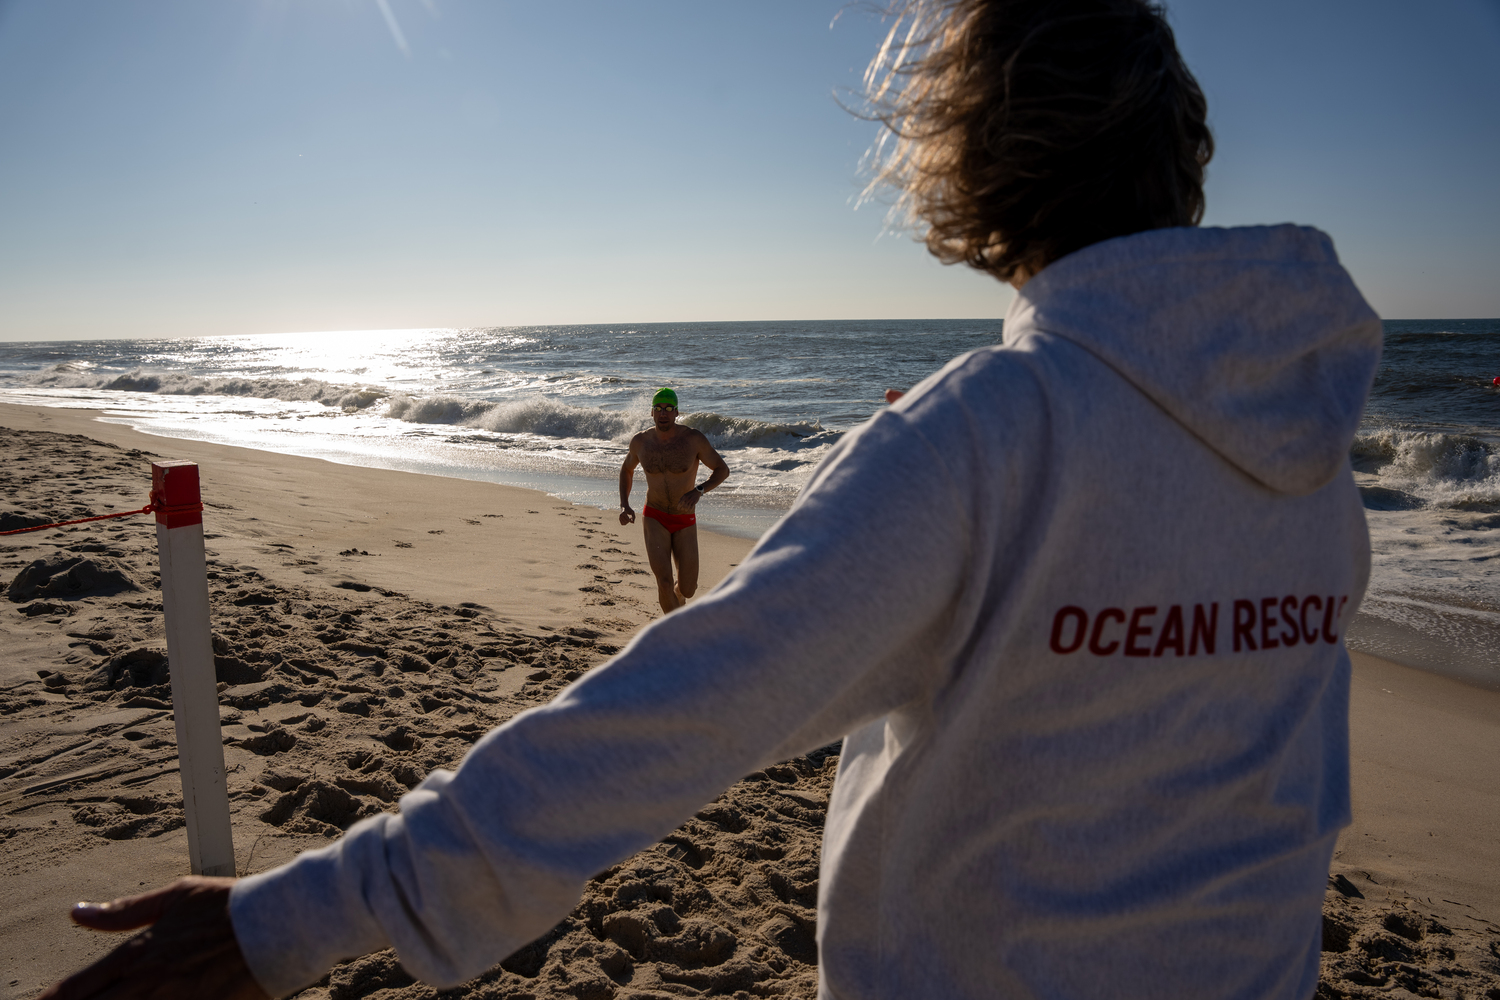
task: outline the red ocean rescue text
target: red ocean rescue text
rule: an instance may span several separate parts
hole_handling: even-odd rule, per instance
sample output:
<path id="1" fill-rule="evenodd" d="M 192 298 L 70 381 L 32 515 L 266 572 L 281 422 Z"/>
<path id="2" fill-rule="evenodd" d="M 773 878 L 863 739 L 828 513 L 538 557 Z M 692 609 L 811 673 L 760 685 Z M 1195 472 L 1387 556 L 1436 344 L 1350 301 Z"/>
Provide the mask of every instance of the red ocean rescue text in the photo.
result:
<path id="1" fill-rule="evenodd" d="M 1138 606 L 1128 610 L 1111 606 L 1094 613 L 1073 604 L 1056 611 L 1051 625 L 1050 648 L 1062 656 L 1082 651 L 1098 656 L 1160 657 L 1170 652 L 1176 656 L 1214 655 L 1218 652 L 1220 632 L 1220 602 L 1174 605 L 1163 609 L 1158 605 Z M 1337 643 L 1343 613 L 1349 595 L 1315 595 L 1233 599 L 1231 612 L 1222 624 L 1231 632 L 1232 652 L 1261 651 L 1306 644 Z"/>

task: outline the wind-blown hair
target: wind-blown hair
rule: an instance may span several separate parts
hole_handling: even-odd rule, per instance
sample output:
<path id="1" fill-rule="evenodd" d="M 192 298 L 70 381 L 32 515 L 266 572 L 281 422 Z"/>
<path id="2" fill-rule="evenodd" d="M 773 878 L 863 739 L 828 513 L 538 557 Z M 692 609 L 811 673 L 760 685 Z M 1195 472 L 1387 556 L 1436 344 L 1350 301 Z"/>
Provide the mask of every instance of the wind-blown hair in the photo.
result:
<path id="1" fill-rule="evenodd" d="M 888 127 L 872 151 L 875 176 L 867 193 L 889 186 L 899 193 L 893 211 L 915 226 L 931 252 L 945 263 L 964 263 L 1004 280 L 1028 275 L 1091 243 L 1149 229 L 1197 224 L 1202 219 L 1204 169 L 1214 150 L 1203 93 L 1183 62 L 1161 7 L 1141 0 L 906 0 L 890 11 L 896 21 L 865 76 L 866 115 Z"/>

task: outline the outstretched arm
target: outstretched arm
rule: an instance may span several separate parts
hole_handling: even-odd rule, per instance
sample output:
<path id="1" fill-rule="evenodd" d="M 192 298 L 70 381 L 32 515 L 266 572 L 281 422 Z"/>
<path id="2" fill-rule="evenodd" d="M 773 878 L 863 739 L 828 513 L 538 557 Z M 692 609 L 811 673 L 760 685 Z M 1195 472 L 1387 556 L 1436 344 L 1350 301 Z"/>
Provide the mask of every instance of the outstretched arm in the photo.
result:
<path id="1" fill-rule="evenodd" d="M 570 910 L 588 876 L 654 842 L 745 772 L 831 741 L 920 698 L 941 682 L 972 609 L 958 603 L 972 548 L 964 489 L 924 434 L 908 431 L 905 417 L 890 413 L 847 435 L 822 465 L 797 506 L 736 570 L 732 582 L 646 629 L 611 663 L 591 671 L 548 705 L 524 713 L 475 744 L 456 773 L 438 770 L 401 799 L 400 813 L 370 816 L 329 847 L 302 854 L 290 865 L 239 880 L 192 880 L 121 904 L 110 922 L 81 911 L 75 918 L 90 926 L 155 927 L 46 995 L 49 999 L 210 996 L 262 1000 L 258 989 L 284 996 L 313 982 L 336 961 L 394 945 L 408 971 L 437 986 L 457 985 L 545 931 Z M 937 506 L 948 512 L 920 533 L 910 531 L 909 514 Z M 180 911 L 170 901 L 184 895 L 195 906 Z M 848 580 L 876 580 L 882 585 L 850 587 Z"/>
<path id="2" fill-rule="evenodd" d="M 272 993 L 289 993 L 312 983 L 339 959 L 394 945 L 406 970 L 435 987 L 456 986 L 549 929 L 574 906 L 588 877 L 664 836 L 745 773 L 829 742 L 929 695 L 967 633 L 951 623 L 970 614 L 956 605 L 972 553 L 966 498 L 939 454 L 894 412 L 845 436 L 793 509 L 721 587 L 642 631 L 610 664 L 592 669 L 552 702 L 519 715 L 478 742 L 456 772 L 436 771 L 400 799 L 400 814 L 381 813 L 357 824 L 337 843 L 236 883 L 230 903 L 235 930 L 254 976 Z M 942 510 L 922 532 L 911 531 L 912 512 Z"/>

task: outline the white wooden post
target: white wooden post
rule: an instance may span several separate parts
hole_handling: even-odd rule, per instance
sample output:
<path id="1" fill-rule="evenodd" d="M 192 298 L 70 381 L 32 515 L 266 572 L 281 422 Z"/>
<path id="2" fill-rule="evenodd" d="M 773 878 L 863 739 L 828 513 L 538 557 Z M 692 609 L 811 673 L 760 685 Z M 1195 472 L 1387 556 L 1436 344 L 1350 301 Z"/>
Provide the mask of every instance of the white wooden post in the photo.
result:
<path id="1" fill-rule="evenodd" d="M 173 707 L 192 874 L 234 876 L 235 866 L 211 640 L 200 486 L 197 463 L 177 460 L 152 462 L 152 506 L 156 516 L 162 592 Z"/>

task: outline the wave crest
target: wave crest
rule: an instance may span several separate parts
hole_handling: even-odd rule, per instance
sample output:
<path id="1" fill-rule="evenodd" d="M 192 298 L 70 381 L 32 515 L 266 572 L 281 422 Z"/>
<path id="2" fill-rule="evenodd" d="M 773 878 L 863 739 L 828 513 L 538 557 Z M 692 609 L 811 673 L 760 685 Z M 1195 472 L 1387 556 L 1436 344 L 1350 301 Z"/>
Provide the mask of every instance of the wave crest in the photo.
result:
<path id="1" fill-rule="evenodd" d="M 680 418 L 680 422 L 702 432 L 716 448 L 768 447 L 781 449 L 805 447 L 811 444 L 823 444 L 838 436 L 837 432 L 828 431 L 817 421 L 801 421 L 786 423 L 761 421 L 748 418 L 731 417 L 707 411 L 687 414 Z"/>
<path id="2" fill-rule="evenodd" d="M 1357 471 L 1379 475 L 1382 484 L 1395 484 L 1405 491 L 1439 506 L 1471 510 L 1500 509 L 1500 458 L 1493 444 L 1469 434 L 1380 429 L 1358 435 L 1351 449 L 1351 459 Z"/>
<path id="3" fill-rule="evenodd" d="M 541 397 L 493 401 L 441 394 L 409 395 L 366 386 L 340 385 L 310 378 L 292 379 L 232 377 L 216 378 L 154 372 L 139 368 L 123 373 L 97 373 L 80 364 L 60 363 L 26 378 L 28 384 L 40 387 L 76 388 L 164 395 L 248 397 L 295 402 L 315 402 L 347 412 L 363 411 L 381 403 L 380 415 L 407 423 L 449 425 L 502 434 L 530 434 L 548 438 L 605 440 L 625 446 L 635 433 L 651 426 L 646 414 L 572 405 Z M 774 422 L 701 411 L 681 416 L 682 424 L 703 432 L 717 449 L 764 448 L 785 452 L 820 448 L 840 438 L 841 432 L 825 428 L 817 421 Z"/>
<path id="4" fill-rule="evenodd" d="M 642 420 L 624 414 L 590 407 L 576 407 L 541 398 L 534 398 L 503 402 L 472 400 L 442 395 L 417 397 L 398 395 L 389 399 L 384 416 L 413 423 L 458 425 L 498 433 L 526 433 L 558 438 L 586 438 L 626 442 L 642 425 Z"/>
<path id="5" fill-rule="evenodd" d="M 382 415 L 411 423 L 456 425 L 500 434 L 529 434 L 557 438 L 586 438 L 626 444 L 634 434 L 651 425 L 643 415 L 590 407 L 579 407 L 538 397 L 499 402 L 468 399 L 448 395 L 420 396 L 395 395 L 389 398 Z M 762 447 L 784 450 L 824 445 L 839 435 L 822 427 L 816 420 L 782 423 L 727 416 L 708 411 L 683 414 L 680 422 L 705 434 L 717 449 Z"/>
<path id="6" fill-rule="evenodd" d="M 206 378 L 188 375 L 155 373 L 140 369 L 113 375 L 91 374 L 77 366 L 64 363 L 53 366 L 26 379 L 27 385 L 137 392 L 164 395 L 216 395 L 313 402 L 345 409 L 365 409 L 386 396 L 385 392 L 374 388 L 333 384 L 310 378 L 296 380 L 267 378 L 263 379 L 238 377 Z"/>

